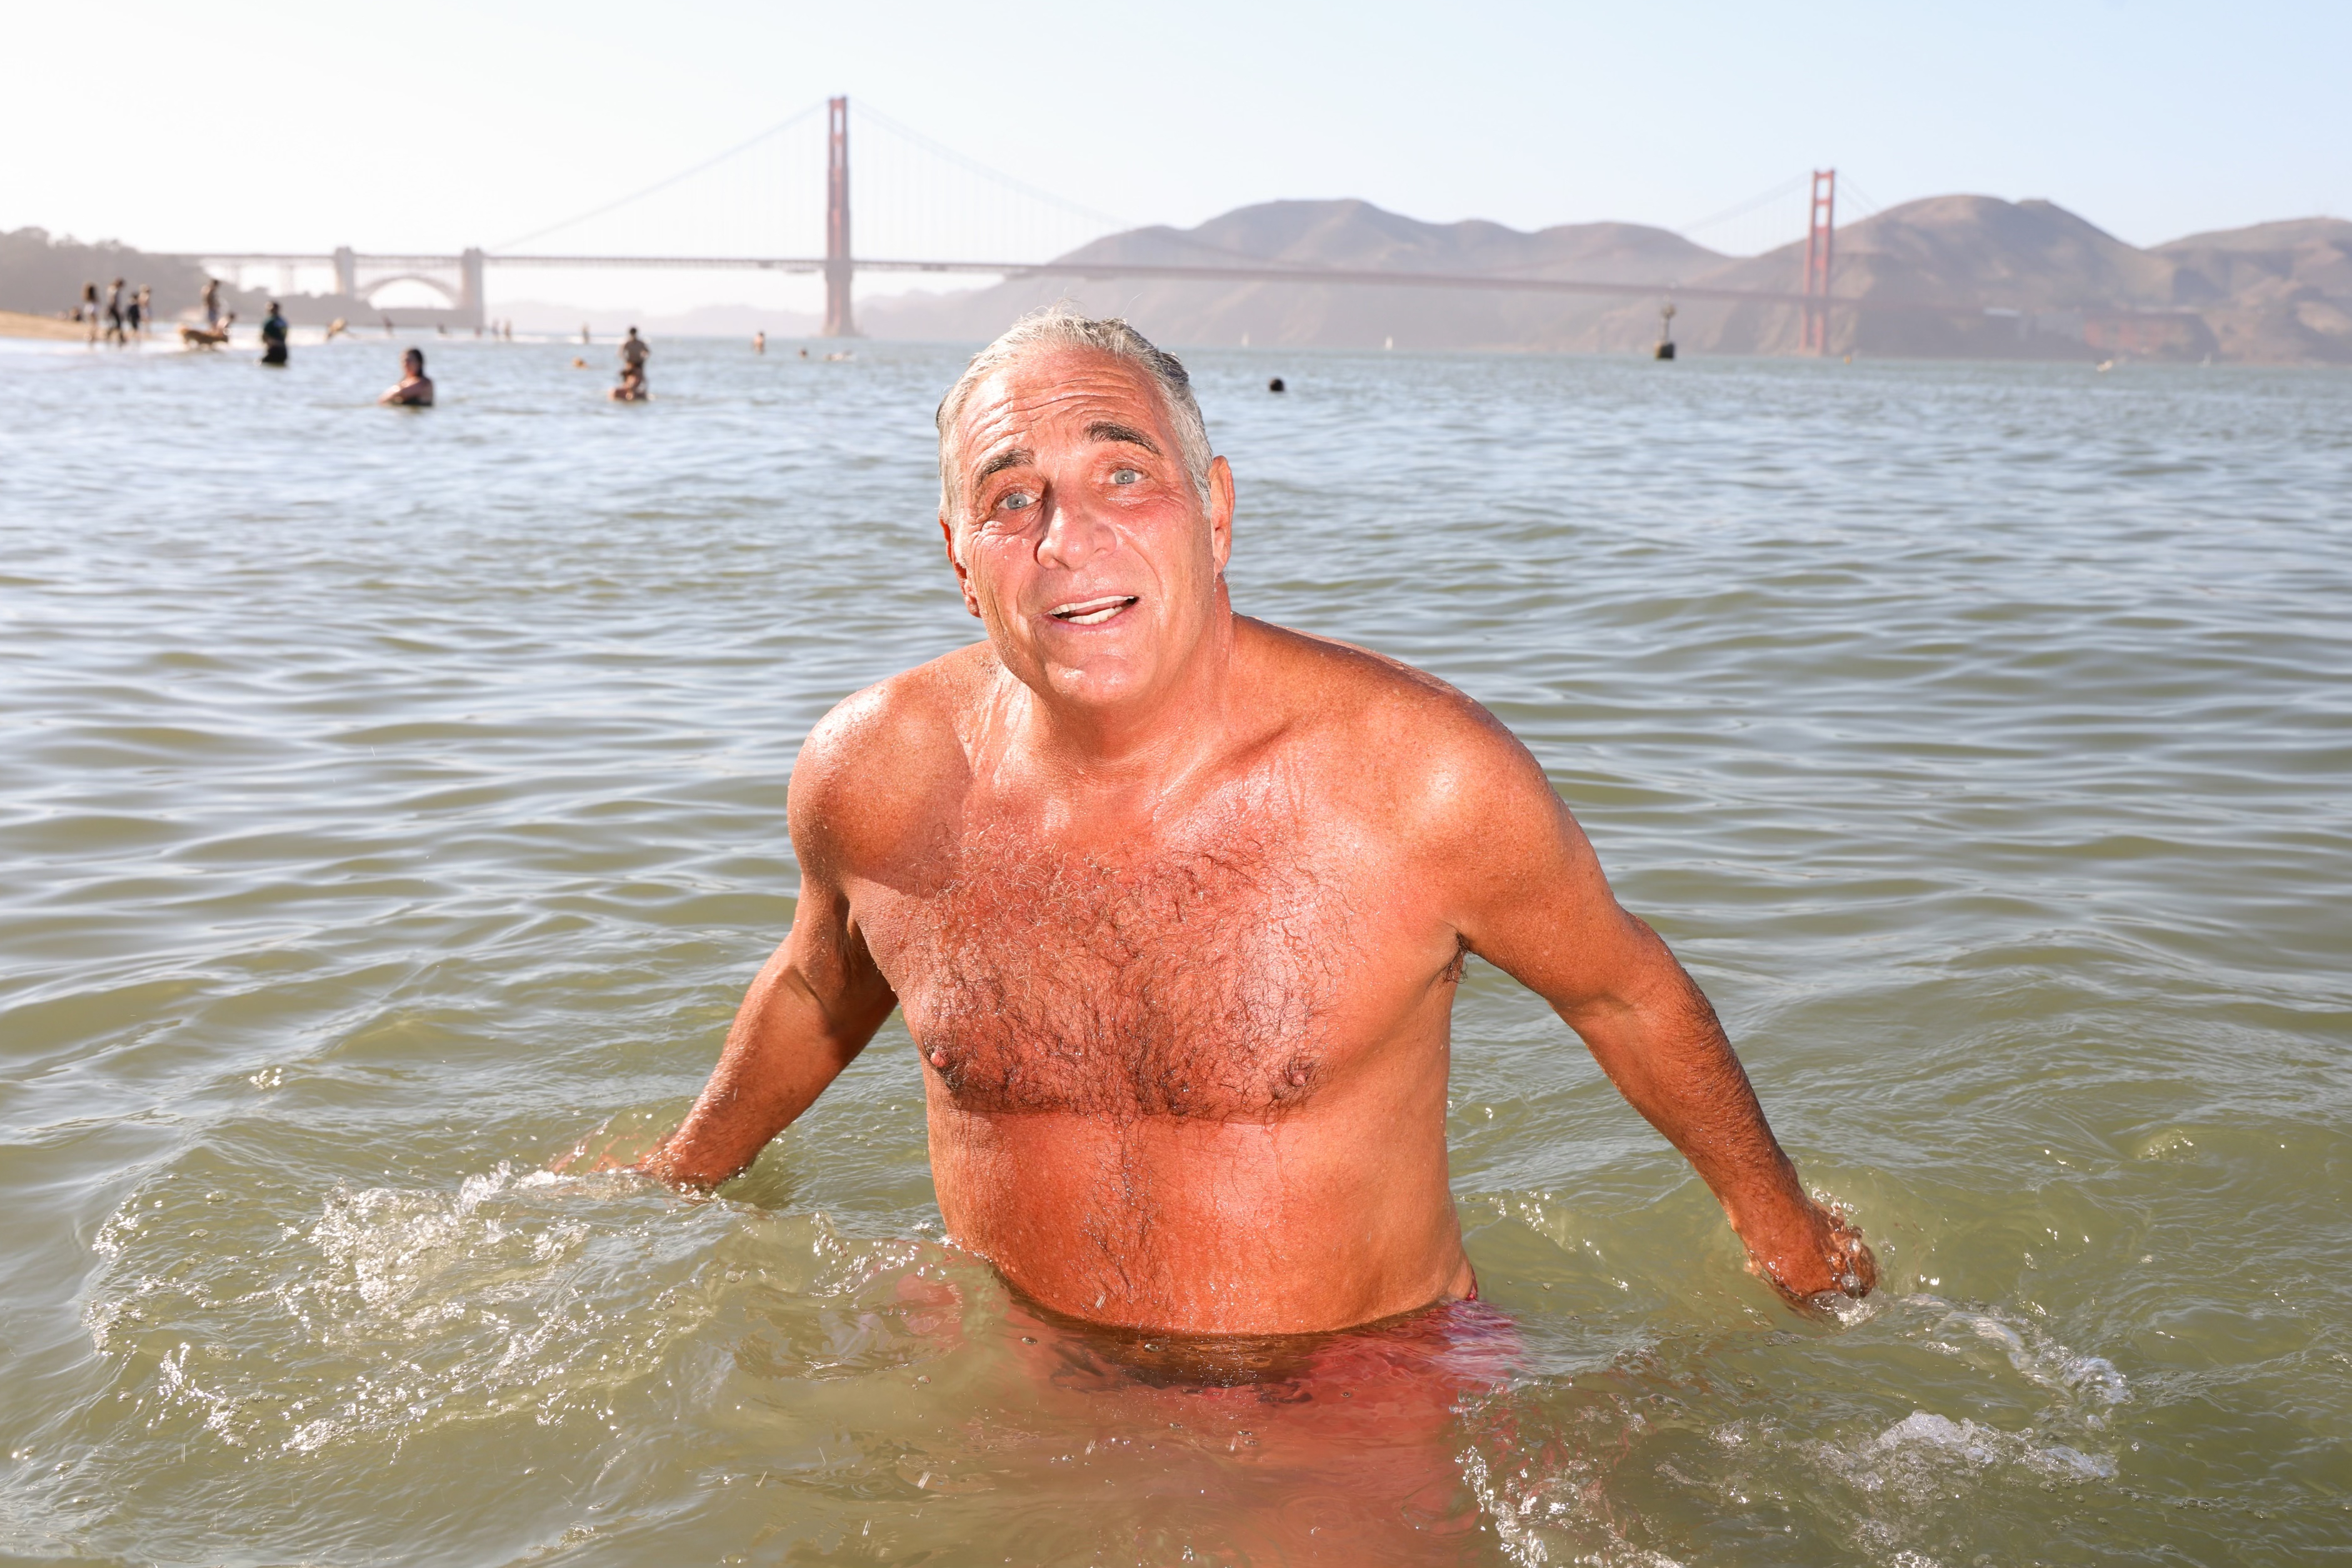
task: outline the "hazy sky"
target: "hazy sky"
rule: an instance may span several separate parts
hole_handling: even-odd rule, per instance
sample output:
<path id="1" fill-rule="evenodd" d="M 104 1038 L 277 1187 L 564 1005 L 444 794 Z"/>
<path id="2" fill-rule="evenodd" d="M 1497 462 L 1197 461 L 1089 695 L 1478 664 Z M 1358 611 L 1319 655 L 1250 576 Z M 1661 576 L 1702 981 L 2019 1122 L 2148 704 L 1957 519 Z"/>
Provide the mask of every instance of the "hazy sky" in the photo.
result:
<path id="1" fill-rule="evenodd" d="M 1182 224 L 1269 197 L 1357 195 L 1423 219 L 1483 216 L 1522 227 L 1612 217 L 1681 227 L 1823 163 L 1880 205 L 1952 190 L 2053 198 L 2135 244 L 2275 217 L 2352 213 L 2352 5 L 2073 3 L 1872 5 L 1186 3 L 1149 8 L 1070 4 L 602 4 L 158 5 L 118 0 L 103 7 L 12 6 L 10 89 L 0 97 L 0 223 L 168 248 L 449 247 L 491 243 L 672 173 L 829 93 L 844 92 L 981 162 L 1122 217 Z M 696 280 L 702 298 L 747 298 L 747 277 Z"/>

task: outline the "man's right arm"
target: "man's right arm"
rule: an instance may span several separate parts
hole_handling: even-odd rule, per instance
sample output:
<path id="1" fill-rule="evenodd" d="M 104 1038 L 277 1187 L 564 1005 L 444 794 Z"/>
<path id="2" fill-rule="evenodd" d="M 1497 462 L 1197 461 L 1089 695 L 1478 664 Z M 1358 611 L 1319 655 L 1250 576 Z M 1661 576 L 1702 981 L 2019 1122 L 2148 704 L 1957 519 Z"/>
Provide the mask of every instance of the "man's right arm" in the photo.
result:
<path id="1" fill-rule="evenodd" d="M 844 759 L 820 727 L 794 770 L 787 810 L 803 877 L 791 932 L 749 988 L 711 1077 L 683 1123 L 635 1168 L 677 1186 L 710 1188 L 746 1169 L 770 1140 L 799 1116 L 859 1053 L 895 1008 L 897 999 L 856 927 L 836 859 Z"/>

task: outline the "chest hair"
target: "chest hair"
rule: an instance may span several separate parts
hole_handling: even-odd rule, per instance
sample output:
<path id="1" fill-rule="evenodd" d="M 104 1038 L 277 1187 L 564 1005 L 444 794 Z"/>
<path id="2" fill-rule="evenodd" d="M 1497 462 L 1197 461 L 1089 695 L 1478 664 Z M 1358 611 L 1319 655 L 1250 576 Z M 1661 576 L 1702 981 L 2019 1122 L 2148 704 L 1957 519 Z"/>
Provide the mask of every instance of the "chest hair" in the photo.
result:
<path id="1" fill-rule="evenodd" d="M 960 848 L 956 874 L 924 899 L 910 926 L 908 986 L 900 989 L 910 1028 L 957 1103 L 971 1109 L 1252 1119 L 1274 1116 L 1313 1093 L 1327 1051 L 1318 1029 L 1333 1009 L 1345 947 L 1345 919 L 1333 892 L 1311 870 L 1295 838 L 1274 825 L 1226 825 L 1215 832 L 1121 854 L 1075 852 L 1036 836 L 979 831 Z"/>

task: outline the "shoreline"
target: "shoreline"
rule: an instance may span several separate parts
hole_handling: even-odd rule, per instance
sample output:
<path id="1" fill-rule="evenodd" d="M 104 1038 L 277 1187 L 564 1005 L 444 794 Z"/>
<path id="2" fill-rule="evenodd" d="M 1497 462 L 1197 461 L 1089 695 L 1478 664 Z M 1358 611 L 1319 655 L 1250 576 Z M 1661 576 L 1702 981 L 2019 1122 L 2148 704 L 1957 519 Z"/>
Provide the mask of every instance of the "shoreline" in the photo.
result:
<path id="1" fill-rule="evenodd" d="M 52 340 L 81 342 L 88 339 L 88 324 L 60 318 L 0 310 L 0 336 Z"/>

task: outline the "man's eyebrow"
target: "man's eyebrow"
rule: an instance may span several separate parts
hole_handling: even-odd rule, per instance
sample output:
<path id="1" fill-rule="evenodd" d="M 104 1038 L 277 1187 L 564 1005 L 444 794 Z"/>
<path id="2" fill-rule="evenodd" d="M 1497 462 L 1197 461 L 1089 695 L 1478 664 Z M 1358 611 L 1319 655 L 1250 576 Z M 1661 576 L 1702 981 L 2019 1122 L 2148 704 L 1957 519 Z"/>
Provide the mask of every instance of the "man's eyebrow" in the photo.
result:
<path id="1" fill-rule="evenodd" d="M 1088 440 L 1134 444 L 1156 455 L 1161 455 L 1160 447 L 1146 434 L 1130 427 L 1114 422 L 1097 421 L 1087 425 L 1086 433 Z"/>
<path id="2" fill-rule="evenodd" d="M 989 457 L 980 465 L 972 480 L 973 485 L 982 484 L 996 473 L 1034 463 L 1034 455 L 1030 450 L 1016 446 L 1002 450 Z"/>

